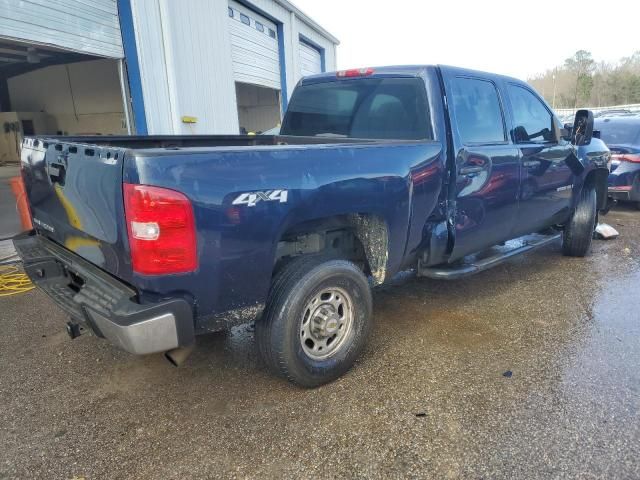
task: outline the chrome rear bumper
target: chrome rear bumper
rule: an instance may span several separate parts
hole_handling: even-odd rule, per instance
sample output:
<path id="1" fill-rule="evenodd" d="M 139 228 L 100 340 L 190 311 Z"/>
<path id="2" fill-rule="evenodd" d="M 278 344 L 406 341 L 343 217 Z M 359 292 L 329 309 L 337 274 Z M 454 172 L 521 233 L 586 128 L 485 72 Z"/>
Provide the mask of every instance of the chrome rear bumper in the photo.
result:
<path id="1" fill-rule="evenodd" d="M 195 339 L 193 314 L 190 305 L 183 299 L 179 298 L 151 304 L 136 303 L 136 292 L 129 286 L 101 270 L 97 267 L 45 237 L 29 232 L 14 238 L 14 245 L 24 264 L 25 271 L 32 281 L 56 302 L 75 321 L 87 326 L 99 336 L 108 340 L 113 344 L 133 354 L 146 354 L 165 351 L 193 344 Z"/>

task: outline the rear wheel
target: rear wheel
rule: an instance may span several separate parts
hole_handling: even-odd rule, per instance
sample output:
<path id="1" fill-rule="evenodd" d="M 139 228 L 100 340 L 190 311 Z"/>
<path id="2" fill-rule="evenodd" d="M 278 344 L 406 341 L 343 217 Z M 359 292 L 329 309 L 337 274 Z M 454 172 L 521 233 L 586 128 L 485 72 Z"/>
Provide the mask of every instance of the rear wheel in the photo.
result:
<path id="1" fill-rule="evenodd" d="M 597 205 L 596 190 L 592 187 L 584 187 L 581 193 L 575 210 L 571 218 L 564 228 L 562 248 L 563 254 L 567 256 L 582 257 L 586 255 L 590 250 L 597 219 Z"/>
<path id="2" fill-rule="evenodd" d="M 371 293 L 366 277 L 353 263 L 342 260 L 328 260 L 315 257 L 302 257 L 291 262 L 278 273 L 274 282 L 263 318 L 256 323 L 256 338 L 261 355 L 268 365 L 294 383 L 306 387 L 315 387 L 334 380 L 349 370 L 363 349 L 371 328 L 372 306 Z"/>

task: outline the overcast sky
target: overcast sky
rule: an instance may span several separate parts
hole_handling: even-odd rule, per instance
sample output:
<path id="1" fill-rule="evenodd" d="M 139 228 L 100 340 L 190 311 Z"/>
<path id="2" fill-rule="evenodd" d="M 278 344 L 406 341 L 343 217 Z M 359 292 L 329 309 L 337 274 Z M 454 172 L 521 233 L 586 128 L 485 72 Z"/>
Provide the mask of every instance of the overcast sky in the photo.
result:
<path id="1" fill-rule="evenodd" d="M 640 2 L 636 0 L 577 1 L 561 0 L 537 0 L 533 2 L 485 0 L 382 0 L 292 0 L 296 5 L 341 41 L 338 50 L 338 65 L 339 69 L 381 65 L 439 63 L 472 68 L 510 75 L 524 79 L 561 63 L 579 49 L 589 50 L 596 61 L 615 61 L 640 49 L 640 35 L 636 24 L 640 16 Z"/>

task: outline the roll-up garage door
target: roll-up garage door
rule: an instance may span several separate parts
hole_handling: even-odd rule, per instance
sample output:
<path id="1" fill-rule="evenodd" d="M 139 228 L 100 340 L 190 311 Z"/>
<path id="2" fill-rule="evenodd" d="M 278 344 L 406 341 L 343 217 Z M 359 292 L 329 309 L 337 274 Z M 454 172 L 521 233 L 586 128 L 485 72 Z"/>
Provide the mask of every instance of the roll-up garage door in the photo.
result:
<path id="1" fill-rule="evenodd" d="M 299 61 L 300 77 L 322 73 L 322 64 L 321 53 L 315 48 L 300 40 L 299 47 Z"/>
<path id="2" fill-rule="evenodd" d="M 124 57 L 117 7 L 115 0 L 94 0 L 90 1 L 68 0 L 32 0 L 28 1 L 0 2 L 0 38 L 10 39 L 23 42 L 54 46 L 67 50 L 111 58 L 120 58 Z"/>
<path id="3" fill-rule="evenodd" d="M 247 83 L 281 90 L 279 53 L 276 24 L 236 2 L 230 0 L 228 10 L 229 20 L 229 27 L 231 38 L 234 78 L 236 82 Z"/>

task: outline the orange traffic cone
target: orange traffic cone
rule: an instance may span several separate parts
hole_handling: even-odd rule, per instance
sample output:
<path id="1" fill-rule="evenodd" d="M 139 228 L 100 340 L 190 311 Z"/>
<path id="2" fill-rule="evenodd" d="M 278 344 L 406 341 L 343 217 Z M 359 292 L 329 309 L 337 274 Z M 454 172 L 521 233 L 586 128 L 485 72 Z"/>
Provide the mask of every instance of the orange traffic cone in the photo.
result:
<path id="1" fill-rule="evenodd" d="M 13 192 L 16 198 L 16 204 L 23 230 L 31 230 L 33 227 L 30 213 L 27 201 L 27 197 L 23 179 L 20 177 L 14 177 L 10 179 L 10 184 Z"/>

